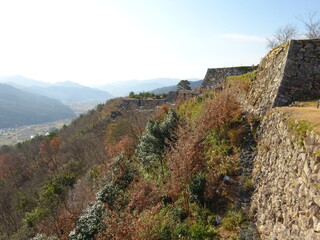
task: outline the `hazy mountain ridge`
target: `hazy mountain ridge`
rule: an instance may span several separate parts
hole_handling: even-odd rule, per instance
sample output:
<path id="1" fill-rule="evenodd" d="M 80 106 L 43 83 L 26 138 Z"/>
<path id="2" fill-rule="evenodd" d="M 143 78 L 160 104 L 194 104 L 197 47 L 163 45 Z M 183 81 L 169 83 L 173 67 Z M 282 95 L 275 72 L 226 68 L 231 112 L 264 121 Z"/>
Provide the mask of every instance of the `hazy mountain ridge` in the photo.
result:
<path id="1" fill-rule="evenodd" d="M 16 76 L 2 76 L 0 77 L 0 81 L 1 83 L 5 83 L 10 85 L 25 86 L 29 86 L 27 87 L 34 86 L 43 87 L 47 87 L 51 85 L 50 83 L 39 81 L 33 79 L 18 75 L 14 75 Z"/>
<path id="2" fill-rule="evenodd" d="M 152 91 L 156 89 L 175 85 L 182 79 L 176 78 L 153 78 L 155 79 L 143 80 L 132 80 L 117 82 L 111 83 L 101 86 L 98 87 L 111 93 L 112 95 L 117 96 L 126 96 L 128 95 L 130 91 L 132 91 L 136 93 L 143 92 Z M 200 79 L 194 78 L 190 78 L 189 81 L 196 81 Z"/>
<path id="3" fill-rule="evenodd" d="M 92 88 L 76 83 L 69 81 L 54 83 L 54 84 L 42 82 L 31 79 L 21 76 L 11 76 L 7 77 L 0 77 L 0 82 L 8 84 L 19 89 L 33 93 L 39 94 L 47 97 L 56 99 L 65 103 L 71 103 L 85 101 L 96 101 L 96 103 L 104 102 L 109 99 L 113 97 L 112 95 L 107 92 L 100 89 Z"/>
<path id="4" fill-rule="evenodd" d="M 0 84 L 0 128 L 12 127 L 17 126 L 27 125 L 41 123 L 53 121 L 61 119 L 73 118 L 75 115 L 73 111 L 67 106 L 63 104 L 57 100 L 46 97 L 21 90 L 5 84 Z"/>

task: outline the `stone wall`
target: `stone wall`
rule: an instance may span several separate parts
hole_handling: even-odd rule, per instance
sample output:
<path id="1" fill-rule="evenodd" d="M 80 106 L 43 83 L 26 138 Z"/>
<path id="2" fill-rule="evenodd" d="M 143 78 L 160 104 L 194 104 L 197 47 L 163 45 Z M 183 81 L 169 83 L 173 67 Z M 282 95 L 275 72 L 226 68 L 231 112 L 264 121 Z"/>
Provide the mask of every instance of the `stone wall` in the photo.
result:
<path id="1" fill-rule="evenodd" d="M 261 61 L 257 70 L 257 75 L 256 79 L 252 84 L 248 94 L 248 102 L 252 107 L 253 111 L 257 114 L 262 114 L 266 113 L 266 111 L 274 106 L 274 103 L 277 96 L 281 81 L 284 75 L 284 71 L 286 64 L 289 46 L 289 42 L 288 42 L 270 51 Z"/>
<path id="2" fill-rule="evenodd" d="M 170 91 L 165 99 L 140 99 L 126 98 L 122 99 L 121 103 L 120 104 L 120 108 L 127 109 L 153 109 L 159 106 L 166 104 L 173 104 L 178 101 L 184 101 L 188 99 L 196 96 L 200 94 L 200 92 L 194 90 L 191 90 L 187 91 Z"/>
<path id="3" fill-rule="evenodd" d="M 310 40 L 292 40 L 277 47 L 270 51 L 262 60 L 257 71 L 257 77 L 255 82 L 254 80 L 248 95 L 248 103 L 253 106 L 254 112 L 261 115 L 265 114 L 267 110 L 273 107 L 290 105 L 293 101 L 310 100 L 320 98 L 320 39 L 314 39 Z"/>
<path id="4" fill-rule="evenodd" d="M 241 66 L 243 67 L 239 67 L 219 68 L 210 68 L 208 69 L 201 87 L 202 90 L 214 89 L 218 87 L 219 87 L 219 85 L 225 81 L 228 76 L 232 76 L 241 75 L 252 71 L 256 69 L 258 67 L 256 66 Z"/>
<path id="5" fill-rule="evenodd" d="M 262 239 L 320 239 L 320 165 L 319 161 L 320 141 L 320 137 L 313 132 L 307 132 L 306 136 L 297 130 L 300 122 L 288 119 L 279 109 L 275 109 L 268 113 L 262 122 L 258 134 L 259 138 L 258 151 L 257 155 L 254 160 L 253 169 L 253 182 L 255 182 L 255 189 L 251 201 L 251 211 L 255 218 L 255 222 Z"/>
<path id="6" fill-rule="evenodd" d="M 291 40 L 287 57 L 286 65 L 280 87 L 277 96 L 275 100 L 274 106 L 283 106 L 293 102 L 297 100 L 311 100 L 315 99 L 320 98 L 320 39 L 314 39 L 312 40 Z"/>

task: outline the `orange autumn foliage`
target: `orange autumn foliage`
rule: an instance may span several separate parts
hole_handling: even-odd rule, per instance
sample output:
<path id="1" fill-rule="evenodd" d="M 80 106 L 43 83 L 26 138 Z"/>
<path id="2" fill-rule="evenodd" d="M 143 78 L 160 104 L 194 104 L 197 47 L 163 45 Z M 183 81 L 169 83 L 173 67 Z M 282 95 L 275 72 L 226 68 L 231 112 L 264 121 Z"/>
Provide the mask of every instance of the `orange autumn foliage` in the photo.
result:
<path id="1" fill-rule="evenodd" d="M 17 161 L 17 159 L 10 153 L 6 153 L 0 156 L 0 179 L 4 178 L 12 171 L 16 168 L 15 165 Z"/>
<path id="2" fill-rule="evenodd" d="M 170 150 L 167 155 L 167 161 L 171 178 L 170 177 L 169 193 L 177 199 L 181 193 L 184 194 L 187 192 L 187 185 L 190 181 L 196 172 L 200 171 L 203 167 L 203 161 L 201 158 L 201 154 L 202 146 L 201 141 L 202 139 L 200 135 L 193 129 L 191 125 L 185 125 L 187 126 L 177 128 L 176 136 L 177 140 Z"/>
<path id="3" fill-rule="evenodd" d="M 205 110 L 202 116 L 198 119 L 199 130 L 204 132 L 210 129 L 217 129 L 226 126 L 231 122 L 239 117 L 241 113 L 240 105 L 236 98 L 235 94 L 229 89 L 225 90 L 217 93 L 214 98 L 208 100 L 205 106 Z"/>
<path id="4" fill-rule="evenodd" d="M 133 182 L 135 183 L 131 184 L 130 191 L 130 198 L 131 200 L 129 204 L 129 208 L 138 212 L 140 212 L 147 208 L 155 205 L 161 201 L 161 193 L 158 187 L 142 179 L 138 182 Z"/>
<path id="5" fill-rule="evenodd" d="M 130 138 L 126 136 L 125 136 L 121 138 L 120 141 L 115 144 L 109 143 L 107 144 L 106 149 L 107 154 L 112 158 L 117 156 L 121 154 L 122 153 L 129 155 L 133 153 L 134 151 L 134 141 Z"/>

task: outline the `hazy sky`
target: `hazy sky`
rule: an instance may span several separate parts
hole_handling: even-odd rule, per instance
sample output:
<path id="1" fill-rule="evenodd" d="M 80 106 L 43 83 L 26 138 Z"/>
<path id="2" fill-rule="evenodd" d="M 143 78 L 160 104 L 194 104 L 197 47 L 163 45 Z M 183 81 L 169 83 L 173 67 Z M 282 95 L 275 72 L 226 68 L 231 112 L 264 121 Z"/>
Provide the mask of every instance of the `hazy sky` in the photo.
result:
<path id="1" fill-rule="evenodd" d="M 0 0 L 0 76 L 13 75 L 21 75 L 41 81 L 55 82 L 68 80 L 87 85 L 100 84 L 122 80 L 155 78 L 159 77 L 188 78 L 194 77 L 203 78 L 207 68 L 257 64 L 267 52 L 265 38 L 271 35 L 278 27 L 291 23 L 304 31 L 296 17 L 305 15 L 309 10 L 320 10 L 320 0 L 150 0 Z"/>

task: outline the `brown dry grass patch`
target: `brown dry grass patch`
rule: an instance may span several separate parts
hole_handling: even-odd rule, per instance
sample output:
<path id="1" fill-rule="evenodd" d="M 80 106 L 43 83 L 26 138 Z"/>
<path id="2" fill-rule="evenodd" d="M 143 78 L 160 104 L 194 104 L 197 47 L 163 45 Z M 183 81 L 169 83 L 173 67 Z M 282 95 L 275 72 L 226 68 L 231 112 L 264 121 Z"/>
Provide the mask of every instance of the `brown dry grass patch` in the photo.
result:
<path id="1" fill-rule="evenodd" d="M 316 131 L 320 132 L 320 108 L 316 108 L 317 103 L 315 102 L 307 102 L 303 103 L 302 107 L 291 106 L 289 107 L 283 107 L 279 108 L 281 111 L 293 118 L 300 120 L 304 120 L 313 124 Z"/>

